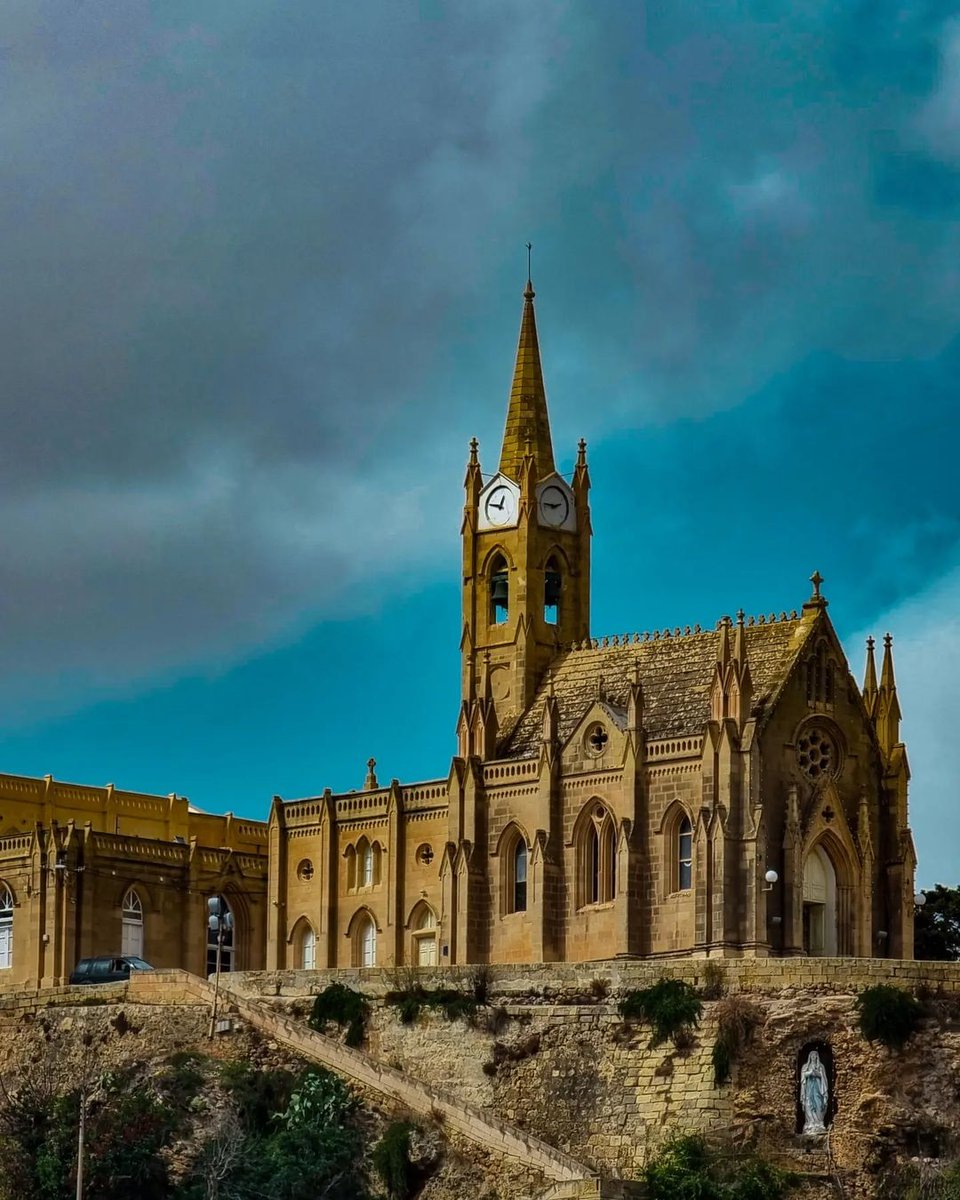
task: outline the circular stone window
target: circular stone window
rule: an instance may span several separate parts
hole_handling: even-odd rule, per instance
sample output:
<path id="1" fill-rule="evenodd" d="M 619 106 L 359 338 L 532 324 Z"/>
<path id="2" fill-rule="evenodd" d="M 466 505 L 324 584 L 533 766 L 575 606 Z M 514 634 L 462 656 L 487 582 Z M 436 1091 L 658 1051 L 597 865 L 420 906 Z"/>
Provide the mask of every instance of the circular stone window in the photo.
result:
<path id="1" fill-rule="evenodd" d="M 807 777 L 814 781 L 835 776 L 839 767 L 839 755 L 836 741 L 832 734 L 822 725 L 809 725 L 802 730 L 797 741 L 797 757 L 800 768 Z"/>
<path id="2" fill-rule="evenodd" d="M 419 846 L 416 852 L 416 859 L 417 863 L 423 866 L 429 866 L 432 862 L 434 858 L 434 853 L 432 848 L 429 844 L 425 843 Z"/>
<path id="3" fill-rule="evenodd" d="M 603 753 L 609 739 L 609 735 L 603 725 L 599 723 L 594 723 L 587 731 L 585 741 L 585 746 L 586 752 L 592 756 L 597 757 Z"/>
<path id="4" fill-rule="evenodd" d="M 309 882 L 314 877 L 314 867 L 312 863 L 309 859 L 304 859 L 298 864 L 296 873 L 299 880 L 305 882 Z"/>

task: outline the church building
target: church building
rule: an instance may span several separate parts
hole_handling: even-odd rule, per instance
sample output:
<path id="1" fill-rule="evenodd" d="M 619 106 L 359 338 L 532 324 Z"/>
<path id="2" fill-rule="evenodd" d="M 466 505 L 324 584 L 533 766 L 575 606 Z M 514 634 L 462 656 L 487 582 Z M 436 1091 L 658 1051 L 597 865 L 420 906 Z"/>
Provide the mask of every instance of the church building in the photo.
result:
<path id="1" fill-rule="evenodd" d="M 912 958 L 915 856 L 907 810 L 908 771 L 889 635 L 885 638 L 879 682 L 871 639 L 863 687 L 857 685 L 829 616 L 818 573 L 799 611 L 721 618 L 714 629 L 679 627 L 599 638 L 590 633 L 590 480 L 584 441 L 569 480 L 556 470 L 538 343 L 532 285 L 528 280 L 503 442 L 495 472 L 484 472 L 475 439 L 470 447 L 462 522 L 463 614 L 458 752 L 442 776 L 419 783 L 380 785 L 371 762 L 363 790 L 273 803 L 268 825 L 267 968 L 577 961 L 621 956 L 845 955 Z"/>

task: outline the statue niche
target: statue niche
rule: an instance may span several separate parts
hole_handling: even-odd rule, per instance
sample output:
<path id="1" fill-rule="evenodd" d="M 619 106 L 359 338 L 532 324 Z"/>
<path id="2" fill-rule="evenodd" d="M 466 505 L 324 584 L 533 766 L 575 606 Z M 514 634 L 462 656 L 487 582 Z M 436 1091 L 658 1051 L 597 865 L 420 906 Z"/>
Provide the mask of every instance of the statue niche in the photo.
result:
<path id="1" fill-rule="evenodd" d="M 831 1048 L 827 1042 L 818 1041 L 805 1044 L 798 1053 L 796 1073 L 797 1121 L 797 1133 L 812 1137 L 825 1135 L 835 1112 L 834 1062 Z"/>

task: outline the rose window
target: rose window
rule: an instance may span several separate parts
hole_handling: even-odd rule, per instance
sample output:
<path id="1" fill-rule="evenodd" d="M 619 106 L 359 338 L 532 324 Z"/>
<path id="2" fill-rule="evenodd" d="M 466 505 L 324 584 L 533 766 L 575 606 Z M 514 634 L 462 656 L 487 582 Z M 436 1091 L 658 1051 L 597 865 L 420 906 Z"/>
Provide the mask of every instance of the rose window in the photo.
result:
<path id="1" fill-rule="evenodd" d="M 588 753 L 594 756 L 598 756 L 602 754 L 609 739 L 607 732 L 603 725 L 598 723 L 592 726 L 588 731 L 586 739 L 586 746 Z"/>
<path id="2" fill-rule="evenodd" d="M 810 779 L 816 780 L 835 775 L 838 767 L 838 754 L 836 744 L 832 736 L 822 726 L 808 726 L 802 732 L 797 742 L 797 755 L 800 768 Z"/>

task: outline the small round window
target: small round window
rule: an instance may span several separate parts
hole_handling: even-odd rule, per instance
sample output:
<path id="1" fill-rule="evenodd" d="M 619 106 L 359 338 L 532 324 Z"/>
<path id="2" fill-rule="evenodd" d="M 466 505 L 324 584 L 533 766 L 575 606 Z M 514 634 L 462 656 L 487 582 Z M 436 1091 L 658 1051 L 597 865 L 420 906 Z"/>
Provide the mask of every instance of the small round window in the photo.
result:
<path id="1" fill-rule="evenodd" d="M 429 844 L 425 843 L 419 846 L 416 852 L 416 859 L 417 863 L 423 866 L 429 866 L 434 859 L 434 852 L 432 848 Z"/>
<path id="2" fill-rule="evenodd" d="M 595 723 L 588 729 L 585 740 L 585 748 L 587 753 L 595 757 L 600 756 L 604 751 L 609 739 L 608 733 L 603 725 L 599 723 Z"/>
<path id="3" fill-rule="evenodd" d="M 308 882 L 314 877 L 314 867 L 312 863 L 308 858 L 300 861 L 297 868 L 297 878 L 304 882 Z"/>
<path id="4" fill-rule="evenodd" d="M 800 768 L 807 777 L 815 781 L 836 776 L 839 766 L 839 755 L 836 741 L 832 734 L 822 725 L 809 725 L 802 730 L 797 742 L 797 757 Z"/>

